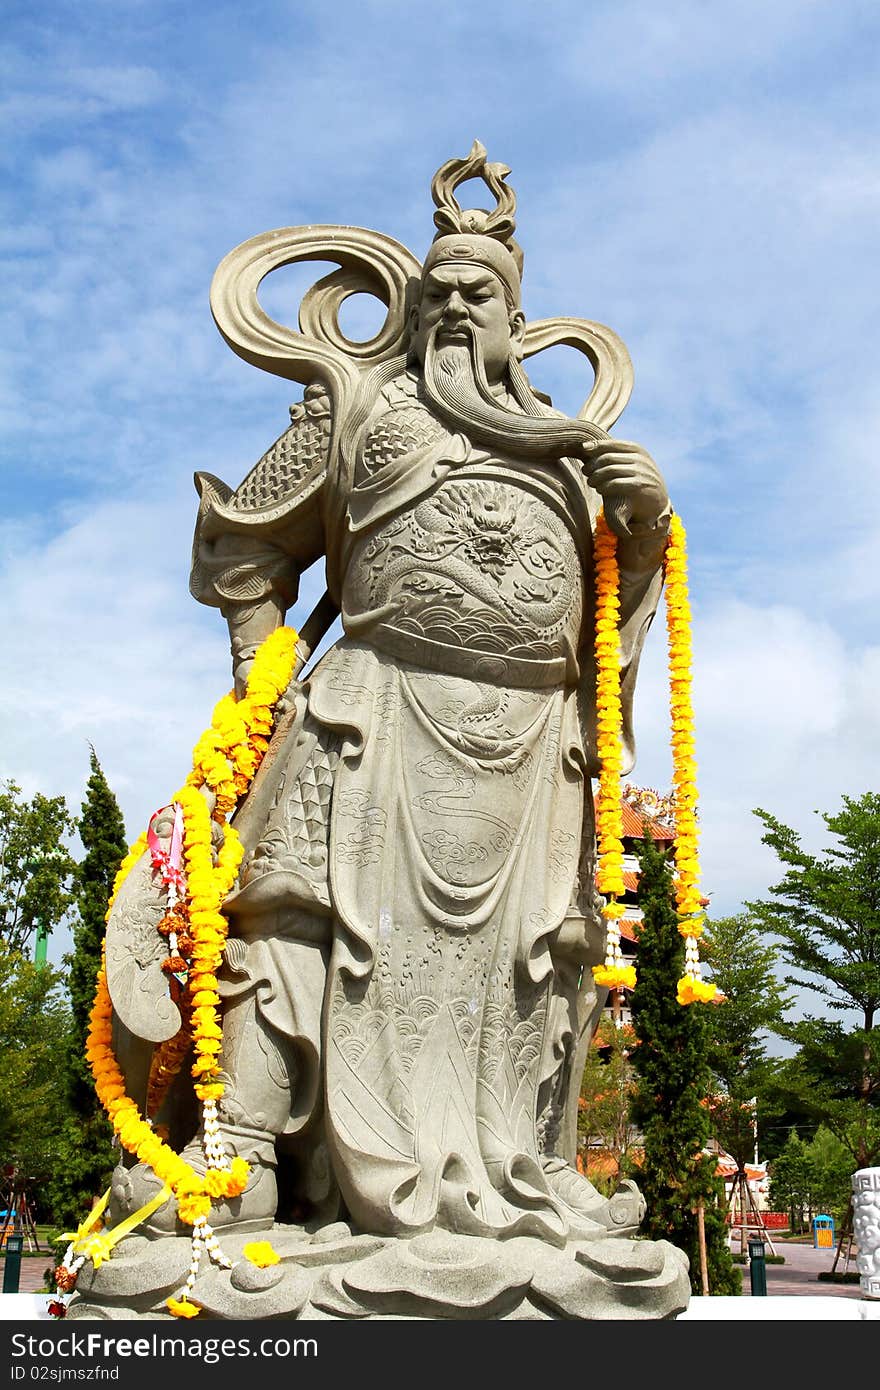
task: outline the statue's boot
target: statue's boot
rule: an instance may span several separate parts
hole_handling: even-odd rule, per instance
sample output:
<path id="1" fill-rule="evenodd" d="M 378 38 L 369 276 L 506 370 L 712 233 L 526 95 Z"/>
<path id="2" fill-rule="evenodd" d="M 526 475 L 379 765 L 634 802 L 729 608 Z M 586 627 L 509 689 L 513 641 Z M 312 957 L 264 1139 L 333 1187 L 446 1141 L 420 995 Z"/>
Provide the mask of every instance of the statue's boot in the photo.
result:
<path id="1" fill-rule="evenodd" d="M 269 1229 L 275 1220 L 278 1199 L 276 1176 L 277 1161 L 273 1135 L 264 1131 L 223 1124 L 221 1135 L 226 1152 L 231 1157 L 239 1156 L 247 1161 L 251 1169 L 245 1189 L 239 1197 L 213 1200 L 208 1220 L 214 1230 L 233 1229 L 245 1232 Z M 163 1187 L 162 1181 L 149 1166 L 141 1163 L 129 1168 L 118 1165 L 113 1175 L 108 1215 L 109 1222 L 114 1225 L 153 1199 Z M 181 1221 L 178 1215 L 176 1199 L 172 1196 L 137 1228 L 138 1233 L 154 1238 L 191 1233 L 191 1226 Z M 184 1148 L 180 1156 L 199 1174 L 204 1174 L 207 1164 L 202 1144 L 197 1138 Z"/>
<path id="2" fill-rule="evenodd" d="M 636 1234 L 646 1213 L 646 1202 L 634 1181 L 628 1179 L 622 1180 L 614 1194 L 609 1198 L 604 1197 L 593 1184 L 563 1159 L 556 1155 L 546 1155 L 542 1162 L 545 1179 L 556 1197 L 578 1215 L 605 1228 L 609 1235 L 631 1237 Z"/>

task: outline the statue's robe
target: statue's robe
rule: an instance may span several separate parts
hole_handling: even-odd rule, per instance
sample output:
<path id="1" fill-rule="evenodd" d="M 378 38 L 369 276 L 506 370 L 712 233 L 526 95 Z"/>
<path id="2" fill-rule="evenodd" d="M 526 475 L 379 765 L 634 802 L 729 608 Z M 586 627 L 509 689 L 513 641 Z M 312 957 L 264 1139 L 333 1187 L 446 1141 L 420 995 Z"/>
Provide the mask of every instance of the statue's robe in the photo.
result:
<path id="1" fill-rule="evenodd" d="M 575 462 L 526 463 L 488 451 L 438 421 L 421 398 L 418 378 L 405 368 L 381 385 L 357 428 L 338 431 L 322 456 L 278 483 L 284 437 L 234 494 L 203 476 L 192 591 L 226 611 L 252 612 L 271 591 L 289 601 L 299 572 L 323 552 L 329 590 L 340 609 L 344 636 L 310 672 L 236 821 L 247 850 L 239 884 L 231 899 L 225 1064 L 231 1074 L 227 1117 L 294 1138 L 320 1128 L 347 1211 L 360 1229 L 405 1235 L 435 1227 L 482 1235 L 535 1234 L 561 1245 L 578 1221 L 549 1188 L 542 1167 L 541 1115 L 570 1023 L 555 1005 L 553 943 L 568 912 L 593 913 L 594 828 L 590 776 L 596 772 L 592 537 L 598 501 Z M 642 643 L 660 595 L 662 546 L 631 542 L 621 578 L 621 646 L 625 740 L 629 748 L 632 693 Z M 247 1094 L 255 1069 L 245 1036 L 257 1027 L 272 1084 L 257 1107 Z M 253 997 L 259 1021 L 235 1004 Z"/>

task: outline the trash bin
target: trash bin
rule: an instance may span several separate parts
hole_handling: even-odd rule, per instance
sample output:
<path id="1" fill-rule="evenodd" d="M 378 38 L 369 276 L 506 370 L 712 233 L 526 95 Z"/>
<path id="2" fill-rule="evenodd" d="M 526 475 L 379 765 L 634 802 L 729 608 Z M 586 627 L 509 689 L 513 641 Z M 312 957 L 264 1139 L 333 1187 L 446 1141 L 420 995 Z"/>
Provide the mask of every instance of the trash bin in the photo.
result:
<path id="1" fill-rule="evenodd" d="M 830 1215 L 820 1214 L 813 1218 L 812 1223 L 814 1248 L 834 1248 L 834 1220 Z"/>

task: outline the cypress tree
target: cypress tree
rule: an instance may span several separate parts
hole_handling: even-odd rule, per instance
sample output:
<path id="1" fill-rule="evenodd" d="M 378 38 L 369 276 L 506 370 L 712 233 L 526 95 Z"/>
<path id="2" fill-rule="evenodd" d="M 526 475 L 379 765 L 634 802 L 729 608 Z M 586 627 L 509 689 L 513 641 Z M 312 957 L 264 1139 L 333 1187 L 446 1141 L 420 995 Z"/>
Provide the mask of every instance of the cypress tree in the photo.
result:
<path id="1" fill-rule="evenodd" d="M 71 1097 L 79 1113 L 92 1112 L 97 1104 L 92 1077 L 85 1059 L 85 1049 L 104 937 L 107 906 L 118 869 L 127 852 L 124 821 L 116 798 L 107 781 L 94 749 L 90 744 L 90 772 L 78 830 L 86 854 L 77 867 L 75 891 L 78 920 L 74 928 L 74 951 L 70 961 L 69 985 L 77 1048 L 71 1067 Z"/>
<path id="2" fill-rule="evenodd" d="M 97 1097 L 85 1050 L 105 930 L 105 916 L 116 873 L 127 851 L 123 816 L 94 751 L 90 744 L 90 772 L 78 831 L 86 854 L 77 867 L 74 888 L 77 913 L 73 934 L 74 950 L 66 959 L 72 1018 L 72 1034 L 65 1079 L 69 1110 L 59 1163 L 50 1189 L 55 1220 L 63 1226 L 80 1221 L 107 1185 L 116 1160 L 112 1144 L 112 1130 Z"/>
<path id="3" fill-rule="evenodd" d="M 732 1261 L 726 1238 L 726 1212 L 723 1180 L 715 1175 L 716 1159 L 704 1152 L 710 1136 L 708 1041 L 705 1004 L 681 1006 L 676 999 L 676 983 L 684 971 L 684 941 L 678 930 L 669 862 L 648 834 L 640 846 L 639 899 L 644 916 L 638 938 L 638 982 L 632 997 L 632 1017 L 637 1043 L 630 1055 L 637 1080 L 632 1100 L 632 1116 L 643 1137 L 644 1164 L 638 1178 L 648 1209 L 640 1232 L 648 1238 L 668 1240 L 688 1254 L 692 1291 L 702 1293 L 698 1211 L 702 1205 L 709 1291 L 713 1295 L 741 1294 L 741 1276 Z"/>

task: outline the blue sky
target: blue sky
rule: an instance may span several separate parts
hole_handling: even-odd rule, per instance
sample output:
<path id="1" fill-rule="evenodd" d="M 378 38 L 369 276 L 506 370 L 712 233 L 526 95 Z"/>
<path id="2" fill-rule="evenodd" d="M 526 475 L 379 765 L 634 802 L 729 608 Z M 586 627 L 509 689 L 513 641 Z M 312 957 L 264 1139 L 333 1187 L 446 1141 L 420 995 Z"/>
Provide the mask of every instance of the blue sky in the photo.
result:
<path id="1" fill-rule="evenodd" d="M 386 0 L 175 4 L 154 0 L 6 3 L 0 48 L 3 186 L 0 405 L 4 490 L 0 537 L 7 662 L 0 695 L 0 776 L 81 804 L 91 740 L 121 803 L 130 840 L 185 777 L 193 744 L 229 681 L 226 632 L 218 614 L 195 603 L 187 591 L 197 468 L 236 484 L 282 429 L 296 389 L 239 361 L 220 339 L 207 299 L 216 263 L 239 242 L 270 228 L 314 222 L 359 224 L 392 234 L 422 258 L 433 234 L 430 179 L 438 165 L 480 141 L 513 171 L 528 318 L 570 314 L 608 323 L 626 342 L 636 368 L 633 398 L 614 433 L 643 443 L 658 461 L 689 535 L 704 887 L 716 915 L 733 912 L 779 877 L 752 810 L 761 805 L 799 828 L 814 848 L 826 842 L 817 812 L 880 786 L 878 580 L 880 515 L 877 244 L 880 203 L 880 10 L 872 0 L 736 0 L 718 7 L 692 0 L 427 5 Z M 670 783 L 662 623 L 651 633 L 636 710 L 639 763 L 633 780 L 664 789 Z M 534 380 L 571 411 L 587 392 L 580 365 L 560 349 L 530 366 Z M 283 273 L 263 297 L 268 311 L 294 321 L 298 279 Z M 313 573 L 293 625 L 321 588 Z"/>

